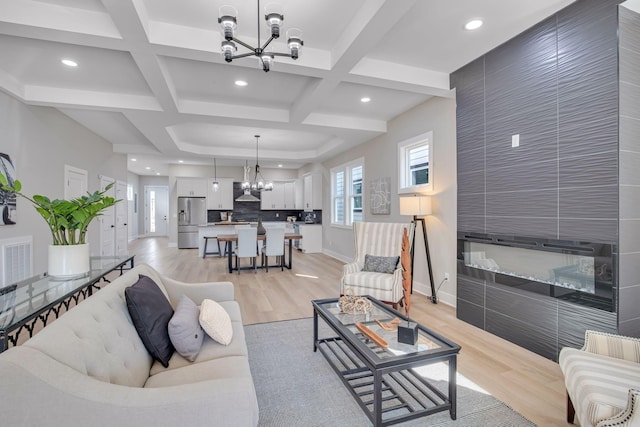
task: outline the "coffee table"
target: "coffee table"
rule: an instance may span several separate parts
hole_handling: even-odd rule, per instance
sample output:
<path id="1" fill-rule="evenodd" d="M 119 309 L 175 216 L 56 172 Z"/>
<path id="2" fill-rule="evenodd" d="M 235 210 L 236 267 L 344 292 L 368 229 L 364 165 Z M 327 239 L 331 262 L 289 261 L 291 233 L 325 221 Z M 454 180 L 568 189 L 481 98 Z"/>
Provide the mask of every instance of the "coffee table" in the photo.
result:
<path id="1" fill-rule="evenodd" d="M 319 349 L 371 421 L 376 426 L 386 426 L 448 410 L 452 419 L 456 420 L 456 359 L 461 347 L 448 339 L 418 324 L 419 333 L 416 345 L 400 344 L 397 339 L 397 331 L 386 331 L 374 321 L 387 322 L 396 317 L 406 322 L 408 318 L 372 297 L 366 296 L 373 304 L 373 309 L 368 314 L 349 314 L 340 312 L 337 298 L 312 301 L 314 312 L 314 352 Z M 430 369 L 437 370 L 437 366 L 426 366 L 442 362 L 448 364 L 448 386 L 437 388 L 433 379 L 428 378 Z M 388 347 L 382 348 L 362 334 L 355 323 L 360 322 L 376 333 L 388 343 Z M 319 316 L 337 336 L 320 338 L 318 328 Z"/>

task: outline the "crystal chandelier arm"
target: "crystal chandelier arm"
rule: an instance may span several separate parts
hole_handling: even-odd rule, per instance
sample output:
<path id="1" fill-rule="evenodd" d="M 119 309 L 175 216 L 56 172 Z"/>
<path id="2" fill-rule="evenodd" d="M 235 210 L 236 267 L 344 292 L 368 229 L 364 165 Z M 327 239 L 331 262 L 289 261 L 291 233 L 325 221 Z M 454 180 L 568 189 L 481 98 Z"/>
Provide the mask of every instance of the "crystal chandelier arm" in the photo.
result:
<path id="1" fill-rule="evenodd" d="M 243 57 L 255 56 L 255 54 L 254 52 L 250 52 L 248 53 L 241 54 L 239 55 L 235 55 L 231 57 L 232 59 L 245 58 Z"/>
<path id="2" fill-rule="evenodd" d="M 292 57 L 291 53 L 272 52 L 271 52 L 269 53 L 274 56 L 278 56 L 292 58 Z"/>
<path id="3" fill-rule="evenodd" d="M 274 40 L 274 37 L 270 37 L 265 43 L 262 47 L 262 51 L 264 51 L 269 44 Z"/>
<path id="4" fill-rule="evenodd" d="M 240 40 L 235 37 L 233 37 L 232 40 L 237 43 L 252 51 L 253 52 L 252 55 L 255 55 L 255 48 Z"/>

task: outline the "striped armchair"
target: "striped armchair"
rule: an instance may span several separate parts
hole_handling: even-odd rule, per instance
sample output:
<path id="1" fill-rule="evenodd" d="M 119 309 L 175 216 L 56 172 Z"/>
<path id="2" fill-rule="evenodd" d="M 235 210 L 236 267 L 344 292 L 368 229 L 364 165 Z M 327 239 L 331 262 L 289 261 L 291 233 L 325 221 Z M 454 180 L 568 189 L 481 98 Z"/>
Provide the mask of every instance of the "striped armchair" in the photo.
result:
<path id="1" fill-rule="evenodd" d="M 398 262 L 395 271 L 391 274 L 364 270 L 366 255 L 390 257 L 401 255 L 401 247 L 404 228 L 408 228 L 409 240 L 413 242 L 414 223 L 390 223 L 354 222 L 353 226 L 355 242 L 355 258 L 353 262 L 345 265 L 343 269 L 343 275 L 341 281 L 341 294 L 345 293 L 347 288 L 352 289 L 355 295 L 369 295 L 384 302 L 391 303 L 395 309 L 403 296 L 402 289 L 402 265 Z"/>
<path id="2" fill-rule="evenodd" d="M 572 424 L 576 415 L 582 427 L 640 426 L 640 370 L 640 339 L 587 330 L 585 334 L 585 343 L 582 349 L 562 348 L 559 357 L 559 364 L 564 375 L 567 392 L 567 421 Z"/>

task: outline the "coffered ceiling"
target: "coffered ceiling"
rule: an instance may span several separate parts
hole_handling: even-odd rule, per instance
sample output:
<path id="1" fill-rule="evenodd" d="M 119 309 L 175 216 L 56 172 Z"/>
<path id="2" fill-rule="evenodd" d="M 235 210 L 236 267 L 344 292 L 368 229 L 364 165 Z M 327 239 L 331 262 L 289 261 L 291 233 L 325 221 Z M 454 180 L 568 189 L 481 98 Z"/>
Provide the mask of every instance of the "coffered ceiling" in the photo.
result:
<path id="1" fill-rule="evenodd" d="M 131 171 L 140 174 L 166 174 L 170 163 L 210 164 L 214 156 L 220 165 L 238 165 L 255 158 L 255 134 L 260 134 L 260 162 L 263 167 L 297 168 L 309 162 L 324 160 L 386 132 L 389 120 L 434 96 L 454 96 L 448 89 L 448 74 L 571 3 L 567 0 L 278 0 L 284 9 L 283 36 L 287 28 L 302 28 L 304 44 L 299 60 L 277 57 L 270 73 L 263 72 L 255 57 L 234 60 L 231 64 L 225 63 L 220 54 L 221 37 L 217 21 L 219 6 L 232 3 L 238 11 L 237 37 L 255 46 L 257 35 L 257 1 L 251 0 L 0 0 L 0 89 L 28 104 L 53 106 L 112 143 L 115 151 L 138 159 L 128 164 Z M 474 32 L 464 31 L 464 22 L 480 16 L 486 24 Z M 286 51 L 284 36 L 272 43 L 277 51 Z M 66 58 L 77 62 L 78 67 L 68 67 L 60 62 Z M 246 87 L 235 86 L 236 79 L 248 82 Z M 367 104 L 359 100 L 364 97 L 372 98 Z M 262 23 L 262 42 L 267 31 Z"/>

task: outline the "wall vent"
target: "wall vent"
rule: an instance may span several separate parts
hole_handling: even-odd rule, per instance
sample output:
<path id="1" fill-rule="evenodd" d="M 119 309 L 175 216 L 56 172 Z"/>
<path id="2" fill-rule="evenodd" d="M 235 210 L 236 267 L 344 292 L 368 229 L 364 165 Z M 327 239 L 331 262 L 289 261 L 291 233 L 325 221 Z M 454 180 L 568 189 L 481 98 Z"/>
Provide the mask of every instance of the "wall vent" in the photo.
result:
<path id="1" fill-rule="evenodd" d="M 6 286 L 33 276 L 33 263 L 32 236 L 19 237 L 0 240 L 0 252 L 1 266 L 0 277 L 2 281 L 2 286 Z"/>

